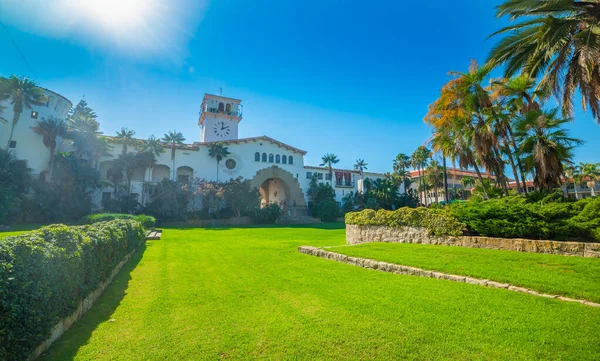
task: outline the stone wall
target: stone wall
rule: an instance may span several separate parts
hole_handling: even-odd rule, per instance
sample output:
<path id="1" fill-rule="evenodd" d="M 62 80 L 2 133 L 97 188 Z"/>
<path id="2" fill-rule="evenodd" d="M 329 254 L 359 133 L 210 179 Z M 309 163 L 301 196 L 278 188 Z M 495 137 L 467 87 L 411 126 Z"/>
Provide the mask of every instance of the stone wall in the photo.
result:
<path id="1" fill-rule="evenodd" d="M 346 243 L 351 244 L 356 244 L 378 242 L 401 243 L 429 244 L 436 245 L 458 246 L 474 248 L 482 248 L 553 254 L 600 258 L 600 243 L 570 242 L 542 240 L 516 239 L 511 239 L 477 236 L 444 237 L 430 236 L 426 228 L 374 226 L 360 226 L 346 224 Z"/>

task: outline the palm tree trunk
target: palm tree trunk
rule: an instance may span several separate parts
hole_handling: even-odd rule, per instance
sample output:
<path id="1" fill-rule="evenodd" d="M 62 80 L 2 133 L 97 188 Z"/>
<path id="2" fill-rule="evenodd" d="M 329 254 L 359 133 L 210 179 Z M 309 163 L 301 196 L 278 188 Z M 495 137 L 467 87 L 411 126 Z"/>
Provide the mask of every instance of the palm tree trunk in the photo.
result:
<path id="1" fill-rule="evenodd" d="M 11 131 L 10 133 L 8 142 L 6 146 L 6 149 L 9 149 L 11 142 L 13 138 L 14 130 L 18 122 L 20 116 L 20 112 L 14 111 L 13 119 L 11 127 Z"/>
<path id="2" fill-rule="evenodd" d="M 523 192 L 522 191 L 520 183 L 518 176 L 517 168 L 516 168 L 514 160 L 512 155 L 512 151 L 505 137 L 503 141 L 505 146 L 508 151 L 507 154 L 513 173 L 513 175 L 517 184 L 517 188 L 519 193 Z"/>
<path id="3" fill-rule="evenodd" d="M 445 155 L 441 154 L 443 155 L 443 162 L 444 180 L 444 184 L 445 200 L 447 206 L 449 203 L 448 184 L 447 172 L 446 159 Z"/>
<path id="4" fill-rule="evenodd" d="M 480 171 L 479 168 L 475 162 L 474 167 L 474 168 L 481 184 L 484 195 L 486 199 L 489 199 L 482 176 Z"/>
<path id="5" fill-rule="evenodd" d="M 422 180 L 420 166 L 417 166 L 417 169 L 419 177 L 419 183 L 418 188 L 419 196 L 421 203 L 422 204 L 424 205 L 423 193 Z"/>
<path id="6" fill-rule="evenodd" d="M 46 177 L 46 181 L 48 182 L 52 180 L 53 170 L 54 166 L 55 152 L 55 148 L 50 148 L 50 153 L 49 168 L 48 173 Z"/>
<path id="7" fill-rule="evenodd" d="M 176 181 L 176 177 L 175 160 L 175 144 L 173 143 L 171 148 L 172 152 L 171 154 L 172 164 L 172 180 L 175 181 Z"/>
<path id="8" fill-rule="evenodd" d="M 218 184 L 219 181 L 219 160 L 217 160 L 217 175 L 216 180 Z"/>
<path id="9" fill-rule="evenodd" d="M 521 175 L 521 179 L 523 184 L 523 188 L 524 194 L 528 194 L 526 179 L 523 166 L 520 158 L 518 153 L 518 149 L 515 138 L 514 138 L 512 130 L 509 126 L 507 129 L 512 144 L 515 151 L 515 156 L 517 164 L 518 167 Z"/>

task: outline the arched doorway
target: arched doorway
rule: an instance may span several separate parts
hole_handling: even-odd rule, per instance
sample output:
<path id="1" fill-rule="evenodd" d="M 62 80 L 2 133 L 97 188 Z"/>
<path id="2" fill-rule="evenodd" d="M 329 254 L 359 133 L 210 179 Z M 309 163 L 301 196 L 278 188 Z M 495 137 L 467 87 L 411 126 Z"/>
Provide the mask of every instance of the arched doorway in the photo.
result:
<path id="1" fill-rule="evenodd" d="M 292 216 L 303 215 L 307 214 L 306 202 L 304 196 L 297 179 L 290 173 L 276 166 L 272 166 L 258 171 L 251 181 L 253 187 L 258 188 L 261 196 L 261 206 L 274 203 L 280 205 L 285 215 Z"/>

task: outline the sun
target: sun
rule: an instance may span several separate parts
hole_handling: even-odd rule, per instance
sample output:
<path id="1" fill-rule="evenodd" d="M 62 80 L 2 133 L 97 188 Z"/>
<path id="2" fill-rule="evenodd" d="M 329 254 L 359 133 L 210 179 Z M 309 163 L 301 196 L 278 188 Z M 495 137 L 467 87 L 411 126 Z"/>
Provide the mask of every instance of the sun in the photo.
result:
<path id="1" fill-rule="evenodd" d="M 89 21 L 101 26 L 113 32 L 120 32 L 132 29 L 144 25 L 154 10 L 155 6 L 152 0 L 78 0 L 73 3 L 78 9 L 80 14 L 84 15 Z"/>

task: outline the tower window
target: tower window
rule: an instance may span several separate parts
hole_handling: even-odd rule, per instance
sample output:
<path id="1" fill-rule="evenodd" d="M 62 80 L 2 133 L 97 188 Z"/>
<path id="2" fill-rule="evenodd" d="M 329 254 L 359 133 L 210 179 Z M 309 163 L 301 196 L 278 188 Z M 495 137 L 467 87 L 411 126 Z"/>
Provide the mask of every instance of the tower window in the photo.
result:
<path id="1" fill-rule="evenodd" d="M 289 164 L 293 164 L 293 157 L 291 156 L 290 155 L 288 159 L 289 163 Z"/>
<path id="2" fill-rule="evenodd" d="M 220 102 L 218 106 L 218 111 L 219 113 L 223 113 L 224 111 L 224 103 Z"/>
<path id="3" fill-rule="evenodd" d="M 274 156 L 273 154 L 269 154 L 269 162 L 272 163 L 274 162 Z"/>
<path id="4" fill-rule="evenodd" d="M 278 165 L 281 161 L 280 155 L 278 153 L 275 157 L 275 163 L 278 163 Z"/>
<path id="5" fill-rule="evenodd" d="M 227 115 L 231 114 L 231 104 L 227 103 L 225 108 L 226 110 L 226 114 L 229 114 Z"/>
<path id="6" fill-rule="evenodd" d="M 257 152 L 255 154 L 255 161 L 258 161 L 256 162 L 260 161 L 260 154 L 261 153 Z"/>
<path id="7" fill-rule="evenodd" d="M 267 155 L 266 153 L 262 153 L 262 162 L 267 162 Z"/>
<path id="8" fill-rule="evenodd" d="M 282 157 L 282 164 L 287 164 L 287 157 L 288 156 L 284 155 Z"/>

